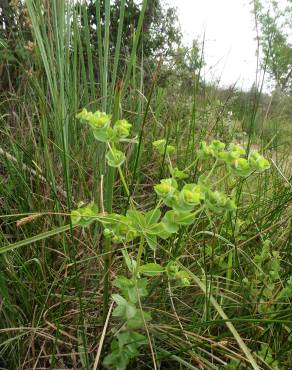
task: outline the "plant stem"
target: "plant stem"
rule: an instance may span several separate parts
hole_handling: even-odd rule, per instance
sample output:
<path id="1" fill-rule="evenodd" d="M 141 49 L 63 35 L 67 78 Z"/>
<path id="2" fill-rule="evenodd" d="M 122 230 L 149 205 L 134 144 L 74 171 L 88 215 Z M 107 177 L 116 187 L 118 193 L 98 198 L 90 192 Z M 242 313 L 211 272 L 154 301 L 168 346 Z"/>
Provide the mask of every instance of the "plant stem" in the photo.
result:
<path id="1" fill-rule="evenodd" d="M 120 165 L 118 168 L 119 174 L 125 190 L 128 197 L 130 196 L 130 194 L 129 189 L 125 180 L 125 178 L 122 171 Z"/>
<path id="2" fill-rule="evenodd" d="M 214 171 L 218 162 L 218 161 L 217 157 L 216 159 L 208 175 L 207 174 L 206 180 L 208 180 L 210 178 Z"/>
<path id="3" fill-rule="evenodd" d="M 137 277 L 141 261 L 141 257 L 143 252 L 144 242 L 144 236 L 141 236 L 140 242 L 138 250 L 136 265 L 136 268 L 134 274 L 134 278 L 137 279 Z"/>
<path id="4" fill-rule="evenodd" d="M 103 323 L 107 322 L 106 321 L 109 308 L 109 294 L 110 286 L 109 277 L 109 273 L 111 266 L 112 248 L 112 244 L 110 239 L 106 237 L 105 246 L 104 269 L 104 276 L 103 299 Z M 113 197 L 114 181 L 115 179 L 116 169 L 112 167 L 108 167 L 106 175 L 106 188 L 105 190 L 106 210 L 108 213 L 112 213 Z M 120 95 L 120 88 L 117 88 L 115 92 L 114 101 L 113 120 L 114 124 L 119 118 Z M 110 144 L 108 148 L 112 151 Z M 113 147 L 114 149 L 114 143 L 112 143 Z"/>

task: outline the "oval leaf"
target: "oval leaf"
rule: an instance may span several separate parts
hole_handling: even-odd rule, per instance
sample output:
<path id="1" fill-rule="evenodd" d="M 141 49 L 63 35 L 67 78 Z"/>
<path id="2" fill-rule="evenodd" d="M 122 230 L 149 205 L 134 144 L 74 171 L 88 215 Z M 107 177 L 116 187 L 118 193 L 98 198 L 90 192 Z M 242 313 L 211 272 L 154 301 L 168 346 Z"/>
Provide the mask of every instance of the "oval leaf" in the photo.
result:
<path id="1" fill-rule="evenodd" d="M 139 272 L 147 276 L 156 276 L 164 272 L 165 270 L 161 265 L 154 263 L 150 263 L 143 265 L 139 267 Z"/>

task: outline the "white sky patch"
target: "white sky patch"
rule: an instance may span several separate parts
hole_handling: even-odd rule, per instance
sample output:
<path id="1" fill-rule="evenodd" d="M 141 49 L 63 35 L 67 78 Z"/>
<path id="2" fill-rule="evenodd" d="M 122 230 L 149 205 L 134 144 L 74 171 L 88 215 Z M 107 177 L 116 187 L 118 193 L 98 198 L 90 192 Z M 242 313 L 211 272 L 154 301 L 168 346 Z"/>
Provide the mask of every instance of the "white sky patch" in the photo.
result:
<path id="1" fill-rule="evenodd" d="M 252 12 L 252 7 L 247 0 L 168 0 L 169 5 L 177 7 L 182 30 L 184 43 L 189 44 L 195 38 L 202 41 L 205 32 L 205 59 L 206 63 L 205 72 L 205 76 L 207 80 L 215 80 L 220 79 L 220 85 L 228 86 L 235 83 L 238 88 L 249 89 L 255 80 L 257 61 L 256 54 L 257 44 L 255 40 L 256 36 L 254 20 Z"/>

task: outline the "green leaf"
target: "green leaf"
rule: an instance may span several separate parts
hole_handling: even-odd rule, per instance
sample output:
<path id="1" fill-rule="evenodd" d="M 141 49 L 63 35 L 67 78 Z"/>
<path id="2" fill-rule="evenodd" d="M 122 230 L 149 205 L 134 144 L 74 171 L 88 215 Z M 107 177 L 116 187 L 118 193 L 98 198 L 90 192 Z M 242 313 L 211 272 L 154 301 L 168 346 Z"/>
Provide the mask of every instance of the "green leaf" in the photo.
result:
<path id="1" fill-rule="evenodd" d="M 124 289 L 128 289 L 130 287 L 134 286 L 135 284 L 133 280 L 129 279 L 124 276 L 117 276 L 112 284 L 116 287 L 122 290 Z"/>
<path id="2" fill-rule="evenodd" d="M 128 304 L 127 300 L 120 295 L 118 294 L 112 294 L 112 298 L 115 302 L 116 304 L 121 305 L 126 305 Z"/>
<path id="3" fill-rule="evenodd" d="M 119 346 L 121 349 L 126 345 L 132 342 L 133 341 L 131 336 L 131 332 L 127 332 L 129 331 L 121 333 L 120 333 L 117 335 Z"/>
<path id="4" fill-rule="evenodd" d="M 131 259 L 129 255 L 127 250 L 126 249 L 122 249 L 122 253 L 126 264 L 129 270 L 132 274 L 135 269 L 136 265 L 136 261 Z"/>
<path id="5" fill-rule="evenodd" d="M 177 223 L 176 212 L 172 210 L 171 210 L 167 212 L 166 213 L 161 222 L 166 231 L 170 233 L 175 233 L 179 230 L 179 226 Z"/>
<path id="6" fill-rule="evenodd" d="M 152 250 L 155 251 L 157 247 L 157 236 L 155 235 L 150 235 L 148 234 L 145 238 L 147 243 Z"/>
<path id="7" fill-rule="evenodd" d="M 131 318 L 135 317 L 137 311 L 136 307 L 132 304 L 131 303 L 127 303 L 126 308 L 126 315 L 127 319 L 131 319 Z"/>
<path id="8" fill-rule="evenodd" d="M 154 224 L 153 224 L 149 226 L 148 225 L 146 229 L 145 230 L 145 234 L 146 232 L 147 236 L 155 235 L 159 235 L 161 233 L 163 226 L 162 227 L 161 223 L 156 223 Z"/>
<path id="9" fill-rule="evenodd" d="M 114 167 L 118 167 L 122 165 L 125 160 L 125 156 L 124 153 L 116 149 L 113 149 L 113 148 L 107 152 L 106 157 L 107 161 L 109 166 Z"/>
<path id="10" fill-rule="evenodd" d="M 177 218 L 177 223 L 178 221 L 179 225 L 186 226 L 192 224 L 197 218 L 197 213 L 185 212 L 179 212 Z"/>
<path id="11" fill-rule="evenodd" d="M 118 307 L 117 305 L 113 311 L 112 315 L 115 317 L 120 317 L 125 318 L 126 316 L 126 306 L 122 305 L 118 305 Z"/>
<path id="12" fill-rule="evenodd" d="M 161 231 L 155 236 L 162 238 L 164 240 L 168 239 L 172 234 L 173 233 L 168 232 L 165 227 L 163 223 L 161 221 L 160 225 L 163 227 L 161 227 Z"/>
<path id="13" fill-rule="evenodd" d="M 113 351 L 105 357 L 103 361 L 103 364 L 106 365 L 117 365 L 119 362 L 119 351 Z M 126 364 L 124 367 L 120 367 L 121 369 L 125 369 L 126 368 Z"/>
<path id="14" fill-rule="evenodd" d="M 120 295 L 118 294 L 113 294 L 112 297 L 115 302 L 118 306 L 114 309 L 113 314 L 113 316 L 122 317 L 126 318 L 124 319 L 129 319 L 133 318 L 136 314 L 137 310 L 135 306 Z"/>
<path id="15" fill-rule="evenodd" d="M 150 313 L 146 312 L 143 311 L 143 316 L 142 318 L 142 314 L 141 311 L 137 311 L 137 312 L 136 316 L 132 318 L 127 321 L 127 327 L 130 329 L 137 329 L 143 327 L 144 327 L 144 321 L 145 320 L 146 322 L 151 320 L 151 316 Z M 143 321 L 143 317 L 144 317 L 144 319 Z"/>
<path id="16" fill-rule="evenodd" d="M 147 276 L 156 276 L 164 272 L 165 270 L 161 265 L 154 263 L 150 263 L 143 265 L 139 267 L 139 272 Z"/>
<path id="17" fill-rule="evenodd" d="M 140 278 L 135 285 L 135 281 L 133 286 L 128 288 L 126 292 L 126 294 L 129 298 L 129 301 L 132 303 L 137 303 L 139 298 L 142 298 L 147 296 L 148 294 L 148 292 L 146 288 L 148 283 L 146 278 Z"/>
<path id="18" fill-rule="evenodd" d="M 155 223 L 157 223 L 161 216 L 161 210 L 160 212 L 159 208 L 157 208 L 147 212 L 145 215 L 145 219 L 147 224 L 149 225 Z"/>
<path id="19" fill-rule="evenodd" d="M 146 226 L 146 222 L 145 217 L 142 212 L 141 212 L 137 210 L 129 210 L 126 215 L 127 217 L 132 223 L 135 228 L 140 231 L 144 229 Z"/>
<path id="20" fill-rule="evenodd" d="M 143 335 L 139 333 L 135 332 L 130 332 L 130 338 L 134 344 L 135 343 L 138 346 L 144 345 L 148 344 L 148 340 L 147 340 L 146 336 Z"/>
<path id="21" fill-rule="evenodd" d="M 92 131 L 94 136 L 96 140 L 103 142 L 107 142 L 111 140 L 113 133 L 113 131 L 111 127 L 107 127 L 103 129 L 93 129 Z"/>

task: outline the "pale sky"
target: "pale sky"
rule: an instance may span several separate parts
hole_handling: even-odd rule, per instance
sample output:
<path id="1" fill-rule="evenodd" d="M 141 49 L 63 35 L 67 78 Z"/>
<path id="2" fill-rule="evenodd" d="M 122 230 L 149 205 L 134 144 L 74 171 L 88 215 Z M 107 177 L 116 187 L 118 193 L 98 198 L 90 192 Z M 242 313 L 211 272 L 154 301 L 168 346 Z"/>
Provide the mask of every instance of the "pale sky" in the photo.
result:
<path id="1" fill-rule="evenodd" d="M 184 43 L 190 44 L 192 39 L 196 38 L 202 41 L 205 32 L 205 60 L 207 64 L 205 68 L 205 75 L 207 80 L 214 80 L 221 77 L 221 85 L 230 85 L 237 81 L 237 87 L 241 87 L 245 89 L 249 89 L 255 80 L 257 59 L 256 58 L 256 51 L 257 47 L 255 39 L 256 36 L 253 16 L 251 12 L 252 8 L 249 0 L 168 0 L 168 4 L 178 8 L 178 14 L 183 34 Z"/>

